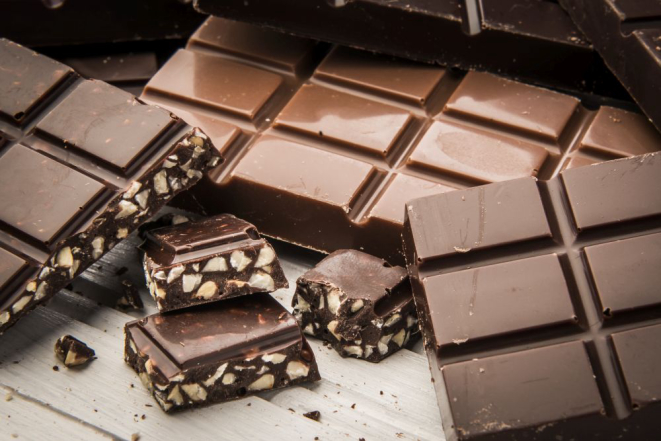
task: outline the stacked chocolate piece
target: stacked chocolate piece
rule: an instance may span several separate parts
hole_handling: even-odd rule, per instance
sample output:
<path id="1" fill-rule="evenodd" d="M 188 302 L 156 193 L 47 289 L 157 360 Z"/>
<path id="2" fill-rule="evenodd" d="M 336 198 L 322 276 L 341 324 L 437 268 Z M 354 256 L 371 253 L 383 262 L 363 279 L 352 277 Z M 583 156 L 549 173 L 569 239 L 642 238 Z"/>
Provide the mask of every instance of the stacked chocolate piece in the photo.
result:
<path id="1" fill-rule="evenodd" d="M 68 0 L 39 10 L 58 26 L 27 34 L 17 21 L 0 30 L 0 35 L 24 41 L 76 66 L 82 73 L 7 40 L 0 40 L 0 332 L 63 287 L 167 204 L 205 216 L 199 220 L 168 216 L 142 229 L 146 285 L 160 313 L 126 324 L 125 357 L 166 412 L 236 399 L 257 392 L 320 379 L 315 357 L 302 333 L 324 340 L 342 356 L 378 362 L 423 338 L 447 440 L 517 439 L 658 439 L 661 348 L 661 79 L 661 10 L 657 0 L 441 0 L 437 1 L 347 0 L 194 0 L 196 10 L 210 15 L 186 42 L 182 40 L 203 20 L 186 1 L 144 2 L 125 27 L 117 26 L 124 2 L 104 6 L 73 35 L 67 25 L 90 10 L 84 1 Z M 268 294 L 289 285 L 273 248 L 256 230 L 267 236 L 330 254 L 297 280 L 290 313 Z M 57 344 L 58 356 L 74 365 L 90 360 L 94 352 L 69 335 Z M 107 55 L 104 42 L 127 41 L 128 53 Z M 97 79 L 101 78 L 141 95 L 139 99 Z M 134 42 L 175 37 L 169 43 Z M 14 11 L 27 7 L 27 3 L 10 2 Z M 74 51 L 59 44 L 85 43 Z M 144 22 L 150 25 L 134 32 L 130 26 Z"/>

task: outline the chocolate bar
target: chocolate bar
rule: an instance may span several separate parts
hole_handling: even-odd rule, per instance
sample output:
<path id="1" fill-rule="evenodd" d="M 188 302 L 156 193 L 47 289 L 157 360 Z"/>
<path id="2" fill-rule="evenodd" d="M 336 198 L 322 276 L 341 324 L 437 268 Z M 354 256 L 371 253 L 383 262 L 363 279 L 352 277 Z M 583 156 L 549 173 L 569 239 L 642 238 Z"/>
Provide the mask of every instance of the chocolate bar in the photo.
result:
<path id="1" fill-rule="evenodd" d="M 309 381 L 319 381 L 320 377 L 313 352 L 302 335 L 294 317 L 268 294 L 261 293 L 162 315 L 157 314 L 127 324 L 125 328 L 126 336 L 125 360 L 137 373 L 165 412 L 239 399 L 262 390 L 277 389 Z"/>
<path id="2" fill-rule="evenodd" d="M 256 0 L 246 3 L 242 0 L 195 0 L 195 8 L 205 13 L 267 26 L 288 33 L 415 60 L 470 70 L 488 71 L 563 89 L 588 91 L 611 96 L 622 96 L 626 95 L 588 42 L 557 3 L 539 0 L 439 0 L 435 1 L 411 0 L 405 2 L 385 0 L 352 0 L 348 1 L 310 0 L 303 2 L 292 0 Z"/>
<path id="3" fill-rule="evenodd" d="M 192 37 L 186 50 L 177 51 L 145 88 L 144 100 L 161 105 L 203 128 L 228 160 L 174 205 L 209 215 L 230 212 L 251 222 L 265 235 L 328 252 L 340 249 L 359 249 L 395 264 L 405 263 L 400 251 L 405 202 L 417 197 L 494 182 L 531 176 L 547 179 L 569 167 L 654 151 L 661 147 L 661 136 L 641 114 L 607 106 L 585 108 L 577 98 L 478 72 L 464 74 L 429 65 L 385 57 L 338 46 L 328 49 L 316 42 L 212 17 Z"/>
<path id="4" fill-rule="evenodd" d="M 589 0 L 560 0 L 560 4 L 565 8 L 575 23 L 588 37 L 607 65 L 659 130 L 661 130 L 661 79 L 661 25 L 659 21 L 661 14 L 661 4 L 655 0 L 629 0 L 625 1 Z"/>
<path id="5" fill-rule="evenodd" d="M 402 267 L 392 266 L 383 260 L 355 250 L 338 250 L 325 258 L 317 265 L 299 278 L 292 302 L 293 312 L 305 333 L 326 340 L 342 357 L 354 357 L 377 363 L 402 348 L 417 341 L 419 334 L 416 312 L 406 270 Z"/>
<path id="6" fill-rule="evenodd" d="M 480 439 L 626 439 L 637 440 L 657 438 L 661 410 L 658 368 L 661 358 L 661 298 L 659 294 L 661 255 L 661 153 L 655 153 L 565 171 L 547 182 L 526 178 L 418 199 L 408 203 L 404 239 L 408 267 L 447 439 L 467 440 Z"/>
<path id="7" fill-rule="evenodd" d="M 127 0 L 92 2 L 85 0 L 0 0 L 0 8 L 7 19 L 3 21 L 1 36 L 27 46 L 36 47 L 91 43 L 186 38 L 204 20 L 204 16 L 194 11 L 189 2 L 174 0 L 142 0 L 138 2 Z"/>
<path id="8" fill-rule="evenodd" d="M 168 311 L 258 292 L 269 292 L 288 287 L 287 280 L 271 245 L 261 237 L 253 225 L 228 213 L 203 220 L 186 222 L 174 226 L 161 228 L 148 232 L 146 241 L 142 246 L 145 252 L 144 267 L 147 283 L 160 311 Z"/>
<path id="9" fill-rule="evenodd" d="M 56 356 L 63 362 L 66 367 L 72 367 L 84 365 L 95 357 L 95 351 L 83 342 L 70 335 L 66 335 L 59 338 L 56 343 L 54 348 Z"/>
<path id="10" fill-rule="evenodd" d="M 174 195 L 196 183 L 207 169 L 219 164 L 220 158 L 205 134 L 162 109 L 144 104 L 129 94 L 102 82 L 82 79 L 70 68 L 6 40 L 0 40 L 0 130 L 5 141 L 0 152 L 0 244 L 0 333 L 37 304 L 46 301 L 169 201 Z"/>

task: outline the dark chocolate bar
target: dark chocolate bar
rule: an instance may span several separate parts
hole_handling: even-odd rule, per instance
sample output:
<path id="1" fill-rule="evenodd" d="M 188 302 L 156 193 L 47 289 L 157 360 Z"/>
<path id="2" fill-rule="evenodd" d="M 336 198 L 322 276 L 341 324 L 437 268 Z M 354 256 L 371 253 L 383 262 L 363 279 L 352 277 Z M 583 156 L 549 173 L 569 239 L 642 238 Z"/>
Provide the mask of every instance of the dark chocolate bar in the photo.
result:
<path id="1" fill-rule="evenodd" d="M 447 439 L 467 440 L 480 439 L 594 440 L 599 439 L 651 440 L 658 437 L 661 389 L 657 370 L 661 361 L 661 292 L 661 153 L 655 153 L 565 171 L 546 183 L 526 178 L 418 199 L 408 203 L 404 239 L 407 263 Z"/>
<path id="2" fill-rule="evenodd" d="M 160 311 L 168 311 L 258 292 L 269 292 L 288 287 L 287 280 L 271 245 L 261 237 L 253 225 L 228 213 L 207 219 L 186 222 L 153 230 L 146 234 L 147 240 L 142 246 L 145 252 L 144 267 L 147 283 Z"/>
<path id="3" fill-rule="evenodd" d="M 161 108 L 146 105 L 127 93 L 102 82 L 82 79 L 70 68 L 6 40 L 0 41 L 0 132 L 6 141 L 0 150 L 0 297 L 0 333 L 38 303 L 47 300 L 164 205 L 176 194 L 196 183 L 207 169 L 219 163 L 220 158 L 205 134 Z"/>
<path id="4" fill-rule="evenodd" d="M 195 0 L 195 7 L 202 12 L 231 19 L 254 23 L 297 35 L 420 61 L 471 70 L 488 71 L 563 89 L 588 91 L 612 96 L 625 94 L 589 43 L 558 4 L 541 0 L 438 0 L 434 1 L 416 0 L 399 1 L 385 0 L 351 0 L 347 1 L 317 0 L 254 0 L 247 3 L 242 0 Z"/>
<path id="5" fill-rule="evenodd" d="M 338 250 L 328 256 L 298 279 L 295 295 L 292 301 L 293 312 L 305 333 L 323 339 L 331 344 L 336 351 L 344 357 L 354 357 L 377 363 L 402 348 L 417 341 L 419 334 L 416 312 L 408 276 L 404 268 L 390 265 L 382 259 L 354 250 Z"/>
<path id="6" fill-rule="evenodd" d="M 404 202 L 417 197 L 499 181 L 530 176 L 550 178 L 565 168 L 659 150 L 661 136 L 643 115 L 608 106 L 584 107 L 577 98 L 479 72 L 459 73 L 429 65 L 374 55 L 344 47 L 325 48 L 311 41 L 212 17 L 192 36 L 187 50 L 178 51 L 146 86 L 143 99 L 167 107 L 196 125 L 200 125 L 229 160 L 175 204 L 205 214 L 232 213 L 253 223 L 261 233 L 320 250 L 359 249 L 395 264 L 405 262 L 400 252 Z"/>
<path id="7" fill-rule="evenodd" d="M 565 8 L 575 23 L 592 42 L 595 48 L 604 59 L 607 65 L 659 130 L 661 129 L 661 3 L 657 0 L 560 0 L 560 4 Z"/>
<path id="8" fill-rule="evenodd" d="M 0 0 L 0 9 L 5 17 L 0 32 L 0 36 L 30 47 L 91 43 L 186 38 L 204 20 L 204 16 L 194 11 L 189 2 L 177 0 L 142 0 L 138 2 L 130 0 L 119 0 L 92 2 L 85 0 Z"/>
<path id="9" fill-rule="evenodd" d="M 303 336 L 294 317 L 268 294 L 261 293 L 162 315 L 156 314 L 127 324 L 125 328 L 126 336 L 125 360 L 136 371 L 165 412 L 234 400 L 263 390 L 276 389 L 308 381 L 318 381 L 320 377 L 313 352 Z"/>

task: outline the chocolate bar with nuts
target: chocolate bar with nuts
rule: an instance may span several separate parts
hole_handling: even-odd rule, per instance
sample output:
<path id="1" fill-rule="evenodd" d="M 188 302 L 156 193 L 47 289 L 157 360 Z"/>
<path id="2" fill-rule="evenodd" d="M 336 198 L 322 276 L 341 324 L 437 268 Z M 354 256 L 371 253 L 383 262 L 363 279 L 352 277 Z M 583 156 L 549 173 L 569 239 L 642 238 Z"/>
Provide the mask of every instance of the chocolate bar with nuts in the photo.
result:
<path id="1" fill-rule="evenodd" d="M 267 293 L 254 294 L 163 315 L 158 314 L 128 323 L 125 328 L 126 337 L 125 360 L 138 374 L 165 412 L 239 399 L 263 390 L 277 389 L 303 382 L 320 380 L 314 354 L 302 334 L 294 317 Z"/>
<path id="2" fill-rule="evenodd" d="M 6 140 L 0 147 L 0 299 L 0 333 L 39 303 L 46 301 L 142 223 L 146 221 L 176 194 L 196 183 L 206 170 L 221 162 L 219 155 L 205 134 L 163 109 L 145 104 L 128 93 L 102 82 L 82 79 L 70 68 L 7 40 L 0 41 L 0 138 Z"/>
<path id="3" fill-rule="evenodd" d="M 63 362 L 66 367 L 71 367 L 83 365 L 87 363 L 95 357 L 95 351 L 83 342 L 70 335 L 66 335 L 59 338 L 56 343 L 54 348 L 56 356 Z"/>
<path id="4" fill-rule="evenodd" d="M 301 276 L 297 281 L 296 292 L 292 301 L 294 313 L 305 333 L 328 341 L 342 357 L 354 357 L 377 363 L 400 349 L 416 341 L 419 336 L 416 313 L 409 281 L 405 268 L 390 265 L 384 260 L 356 250 L 338 250 L 321 261 L 318 265 Z"/>
<path id="5" fill-rule="evenodd" d="M 148 232 L 146 242 L 142 246 L 145 251 L 144 264 L 145 275 L 150 292 L 156 301 L 160 311 L 168 311 L 258 292 L 271 292 L 289 285 L 272 246 L 261 237 L 253 225 L 232 215 L 225 214 L 205 219 L 161 228 Z"/>

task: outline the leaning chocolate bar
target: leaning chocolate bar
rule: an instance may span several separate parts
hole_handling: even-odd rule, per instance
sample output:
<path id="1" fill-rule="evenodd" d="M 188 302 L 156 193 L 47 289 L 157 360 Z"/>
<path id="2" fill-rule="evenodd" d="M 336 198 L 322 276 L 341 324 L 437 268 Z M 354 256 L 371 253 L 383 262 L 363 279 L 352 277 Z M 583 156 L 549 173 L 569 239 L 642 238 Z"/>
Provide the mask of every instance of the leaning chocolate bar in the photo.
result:
<path id="1" fill-rule="evenodd" d="M 261 237 L 253 225 L 229 214 L 225 214 L 202 220 L 182 223 L 174 226 L 160 228 L 147 233 L 147 239 L 143 247 L 145 251 L 144 266 L 147 283 L 160 311 L 167 311 L 257 292 L 270 292 L 289 286 L 274 250 L 268 242 Z"/>
<path id="2" fill-rule="evenodd" d="M 391 267 L 386 261 L 356 250 L 339 250 L 326 257 L 314 268 L 308 271 L 297 280 L 296 292 L 292 302 L 294 313 L 305 333 L 325 339 L 344 357 L 352 356 L 374 362 L 378 362 L 405 346 L 416 341 L 419 336 L 416 313 L 409 281 L 404 267 Z"/>
<path id="3" fill-rule="evenodd" d="M 308 381 L 316 381 L 320 378 L 313 352 L 304 338 L 293 316 L 268 294 L 262 293 L 163 315 L 154 315 L 127 324 L 125 328 L 126 337 L 125 360 L 138 374 L 165 412 L 237 399 L 262 390 L 276 389 Z"/>
<path id="4" fill-rule="evenodd" d="M 545 182 L 527 178 L 414 200 L 408 204 L 404 238 L 406 256 L 447 439 L 464 440 L 510 440 L 514 439 L 561 440 L 650 440 L 659 438 L 661 384 L 658 373 L 661 360 L 661 190 L 661 152 L 561 172 L 561 176 Z"/>
<path id="5" fill-rule="evenodd" d="M 6 140 L 0 148 L 0 295 L 0 333 L 38 303 L 47 300 L 164 205 L 176 194 L 197 182 L 206 170 L 220 162 L 220 158 L 205 134 L 162 109 L 144 104 L 129 94 L 102 82 L 82 79 L 68 67 L 6 40 L 0 40 L 0 137 Z"/>

